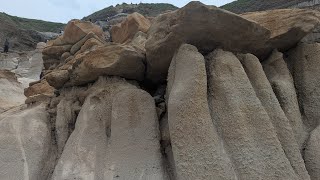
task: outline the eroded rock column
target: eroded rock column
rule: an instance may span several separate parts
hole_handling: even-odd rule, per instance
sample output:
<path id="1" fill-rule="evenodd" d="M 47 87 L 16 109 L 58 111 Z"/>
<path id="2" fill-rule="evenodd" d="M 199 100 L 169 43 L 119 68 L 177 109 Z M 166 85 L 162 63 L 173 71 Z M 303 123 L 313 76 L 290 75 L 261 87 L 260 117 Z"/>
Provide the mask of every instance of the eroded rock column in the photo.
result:
<path id="1" fill-rule="evenodd" d="M 211 110 L 211 114 L 220 134 L 226 145 L 227 152 L 230 156 L 237 173 L 240 179 L 285 179 L 287 180 L 300 179 L 293 169 L 283 150 L 275 129 L 269 116 L 256 93 L 240 62 L 234 54 L 218 49 L 213 52 L 207 57 L 208 61 L 209 79 L 209 102 Z"/>
<path id="2" fill-rule="evenodd" d="M 215 129 L 210 116 L 207 98 L 207 79 L 204 58 L 193 45 L 183 44 L 176 53 L 170 65 L 168 81 L 168 91 L 169 95 L 168 106 L 168 119 L 171 141 L 177 176 L 177 180 L 191 180 L 196 179 L 200 180 L 219 179 L 237 179 L 235 173 L 227 155 L 223 148 L 223 144 L 220 140 L 218 135 Z"/>

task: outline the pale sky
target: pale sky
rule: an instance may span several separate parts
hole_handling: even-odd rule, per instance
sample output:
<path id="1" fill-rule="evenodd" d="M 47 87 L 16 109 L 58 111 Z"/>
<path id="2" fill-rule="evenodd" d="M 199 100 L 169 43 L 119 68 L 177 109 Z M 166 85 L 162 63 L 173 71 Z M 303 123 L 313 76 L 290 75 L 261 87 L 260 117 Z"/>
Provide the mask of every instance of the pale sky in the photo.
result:
<path id="1" fill-rule="evenodd" d="M 191 1 L 185 0 L 0 0 L 0 12 L 4 12 L 11 15 L 28 18 L 46 20 L 46 21 L 61 22 L 65 23 L 72 19 L 80 19 L 95 12 L 111 5 L 122 4 L 123 2 L 130 3 L 168 3 L 172 4 L 176 6 L 181 7 Z M 210 5 L 221 6 L 234 0 L 199 0 L 205 4 Z"/>

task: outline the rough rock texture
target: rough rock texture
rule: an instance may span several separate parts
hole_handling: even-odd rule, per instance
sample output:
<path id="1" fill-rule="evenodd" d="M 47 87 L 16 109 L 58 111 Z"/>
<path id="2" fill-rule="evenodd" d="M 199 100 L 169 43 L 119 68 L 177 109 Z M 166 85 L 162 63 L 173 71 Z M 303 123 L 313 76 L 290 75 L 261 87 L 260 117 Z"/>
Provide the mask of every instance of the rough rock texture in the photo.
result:
<path id="1" fill-rule="evenodd" d="M 128 16 L 124 21 L 119 24 L 116 25 L 111 28 L 112 41 L 116 43 L 124 43 L 129 41 L 132 40 L 132 39 L 138 31 L 140 31 L 146 33 L 150 27 L 151 24 L 149 20 L 142 15 L 136 12 L 129 15 Z"/>
<path id="2" fill-rule="evenodd" d="M 238 57 L 255 91 L 257 96 L 268 115 L 275 129 L 277 136 L 288 159 L 291 165 L 294 169 L 301 179 L 310 179 L 310 178 L 304 164 L 300 151 L 302 144 L 298 145 L 296 137 L 297 135 L 301 135 L 304 141 L 305 140 L 305 136 L 302 125 L 302 120 L 301 120 L 293 126 L 297 128 L 297 124 L 300 125 L 298 130 L 294 131 L 301 134 L 295 134 L 291 123 L 286 116 L 280 105 L 276 96 L 266 76 L 260 63 L 258 58 L 251 54 L 247 54 L 243 55 L 238 55 Z"/>
<path id="3" fill-rule="evenodd" d="M 131 85 L 123 80 L 114 79 L 107 79 L 107 83 L 100 79 L 94 87 L 94 91 L 86 100 L 77 119 L 76 126 L 67 143 L 53 175 L 53 179 L 111 179 L 115 178 L 126 179 L 157 179 L 162 180 L 167 179 L 166 174 L 162 166 L 159 139 L 159 133 L 154 103 L 151 96 Z"/>
<path id="4" fill-rule="evenodd" d="M 207 91 L 206 74 L 204 58 L 197 50 L 194 46 L 184 44 L 179 49 L 175 55 L 171 64 L 169 72 L 169 82 L 168 119 L 173 155 L 176 169 L 177 179 L 210 179 L 215 176 L 218 179 L 235 179 L 236 175 L 233 169 L 230 161 L 224 150 L 220 140 L 211 119 L 207 99 Z"/>
<path id="5" fill-rule="evenodd" d="M 320 154 L 320 125 L 319 127 L 312 131 L 306 146 L 305 152 L 304 154 L 306 166 L 308 171 L 310 175 L 312 180 L 315 180 L 320 179 L 320 158 L 319 160 Z"/>
<path id="6" fill-rule="evenodd" d="M 283 54 L 275 50 L 268 59 L 262 63 L 264 71 L 267 77 L 280 104 L 282 109 L 289 120 L 291 124 L 294 135 L 299 146 L 301 150 L 308 137 L 307 129 L 303 122 L 299 107 L 296 90 L 295 89 L 293 79 L 285 62 L 283 58 Z"/>
<path id="7" fill-rule="evenodd" d="M 148 39 L 146 43 L 147 63 L 147 77 L 155 82 L 166 80 L 167 71 L 174 53 L 182 43 L 188 43 L 194 45 L 202 52 L 209 52 L 218 47 L 222 47 L 226 49 L 237 51 L 246 51 L 248 52 L 257 51 L 257 48 L 262 47 L 268 39 L 270 35 L 269 31 L 263 27 L 253 22 L 249 21 L 234 14 L 212 6 L 207 6 L 199 2 L 192 2 L 181 9 L 158 16 L 153 23 L 148 33 Z M 237 26 L 233 25 L 236 21 Z"/>
<path id="8" fill-rule="evenodd" d="M 35 84 L 34 85 L 29 87 L 24 90 L 24 95 L 28 97 L 33 96 L 39 94 L 44 94 L 49 96 L 53 96 L 54 92 L 54 88 L 48 84 L 49 83 L 45 80 L 43 80 L 39 83 Z"/>
<path id="9" fill-rule="evenodd" d="M 293 164 L 289 161 L 278 138 L 276 129 L 266 109 L 258 97 L 245 71 L 237 57 L 231 53 L 218 49 L 211 53 L 208 57 L 208 68 L 209 78 L 208 82 L 209 88 L 209 102 L 214 124 L 216 125 L 221 137 L 225 144 L 226 150 L 229 154 L 234 167 L 239 179 L 309 179 L 307 174 L 300 169 L 303 164 L 299 164 L 299 159 Z M 298 166 L 299 169 L 295 169 L 291 166 Z M 264 96 L 262 93 L 258 96 Z"/>
<path id="10" fill-rule="evenodd" d="M 301 112 L 305 123 L 310 131 L 316 128 L 320 123 L 320 110 L 319 112 L 320 104 L 320 70 L 319 68 L 320 44 L 317 43 L 313 44 L 306 44 L 302 43 L 296 48 L 292 50 L 289 54 L 289 62 L 293 68 L 293 76 L 298 95 L 298 98 Z"/>
<path id="11" fill-rule="evenodd" d="M 66 70 L 58 70 L 54 71 L 46 75 L 45 78 L 49 85 L 57 89 L 61 88 L 69 79 L 69 72 Z"/>
<path id="12" fill-rule="evenodd" d="M 145 67 L 143 62 L 145 57 L 143 52 L 138 51 L 131 46 L 114 44 L 96 48 L 96 49 L 87 53 L 74 61 L 78 62 L 76 66 L 73 67 L 73 70 L 70 76 L 70 83 L 74 85 L 86 84 L 95 80 L 102 75 L 111 75 L 123 77 L 128 79 L 143 80 L 144 76 Z"/>
<path id="13" fill-rule="evenodd" d="M 21 110 L 18 108 L 2 114 L 0 114 L 0 179 L 8 179 L 12 180 L 25 179 L 43 180 L 48 178 L 49 174 L 55 163 L 55 151 L 51 137 L 51 129 L 47 117 L 47 113 L 43 104 L 35 107 Z"/>
<path id="14" fill-rule="evenodd" d="M 24 91 L 22 85 L 18 82 L 16 77 L 15 74 L 7 70 L 0 70 L 0 113 L 1 113 L 9 109 L 19 105 L 23 104 L 26 98 L 23 94 Z"/>
<path id="15" fill-rule="evenodd" d="M 103 39 L 103 33 L 102 29 L 98 26 L 91 23 L 92 22 L 76 20 L 73 20 L 69 22 L 65 28 L 64 33 L 62 37 L 62 42 L 64 42 L 66 44 L 74 44 L 81 40 L 83 38 L 88 34 L 91 32 L 92 32 L 100 38 Z"/>
<path id="16" fill-rule="evenodd" d="M 271 36 L 268 42 L 268 46 L 270 46 L 270 49 L 276 48 L 282 51 L 288 50 L 294 46 L 304 37 L 314 29 L 320 22 L 320 13 L 317 11 L 298 9 L 280 9 L 278 10 L 273 10 L 243 14 L 240 16 L 242 17 L 256 22 L 267 29 L 271 30 Z"/>

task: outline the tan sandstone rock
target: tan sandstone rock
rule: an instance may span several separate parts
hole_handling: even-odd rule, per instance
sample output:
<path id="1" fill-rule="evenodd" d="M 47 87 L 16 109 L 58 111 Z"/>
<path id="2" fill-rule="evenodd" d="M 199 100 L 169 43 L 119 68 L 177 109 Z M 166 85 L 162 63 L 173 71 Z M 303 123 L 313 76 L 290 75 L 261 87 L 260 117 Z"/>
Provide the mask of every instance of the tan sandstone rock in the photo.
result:
<path id="1" fill-rule="evenodd" d="M 157 121 L 155 106 L 152 97 L 143 91 L 121 79 L 115 78 L 109 78 L 105 80 L 101 77 L 92 88 L 91 94 L 87 97 L 76 122 L 75 129 L 68 140 L 56 167 L 52 178 L 57 180 L 64 179 L 131 179 L 145 179 L 166 180 L 166 174 L 162 166 L 159 139 L 158 119 Z"/>
<path id="2" fill-rule="evenodd" d="M 60 89 L 69 79 L 69 74 L 68 70 L 56 70 L 48 74 L 44 77 L 50 86 L 55 87 L 53 88 Z"/>
<path id="3" fill-rule="evenodd" d="M 296 90 L 294 84 L 292 76 L 283 58 L 283 54 L 275 50 L 268 59 L 262 63 L 264 71 L 283 110 L 286 116 L 289 120 L 291 124 L 297 142 L 301 149 L 301 151 L 308 137 L 307 129 L 303 122 L 299 107 Z"/>
<path id="4" fill-rule="evenodd" d="M 269 39 L 270 31 L 263 27 L 255 23 L 230 12 L 223 10 L 213 6 L 207 6 L 199 2 L 191 2 L 179 10 L 160 15 L 154 21 L 148 32 L 148 39 L 146 43 L 147 65 L 147 78 L 153 80 L 154 82 L 163 81 L 166 79 L 168 69 L 174 53 L 182 43 L 188 43 L 197 47 L 200 52 L 210 52 L 217 47 L 221 47 L 229 50 L 245 52 L 253 52 L 264 46 L 265 42 Z"/>
<path id="5" fill-rule="evenodd" d="M 204 57 L 200 54 L 194 46 L 183 44 L 176 53 L 170 66 L 168 79 L 169 83 L 168 88 L 169 97 L 168 104 L 168 121 L 170 133 L 173 155 L 177 177 L 177 179 L 188 179 L 209 180 L 213 178 L 224 180 L 237 179 L 229 158 L 223 148 L 222 143 L 215 128 L 210 115 L 207 99 L 207 81 Z"/>
<path id="6" fill-rule="evenodd" d="M 23 108 L 22 109 L 18 108 L 14 109 L 0 115 L 0 179 L 6 179 L 10 180 L 17 179 L 48 179 L 51 171 L 55 164 L 56 152 L 51 135 L 51 129 L 46 110 L 44 104 L 27 109 Z"/>
<path id="7" fill-rule="evenodd" d="M 70 76 L 70 83 L 73 85 L 79 85 L 94 81 L 100 76 L 104 75 L 125 77 L 123 78 L 138 80 L 143 80 L 144 76 L 145 67 L 143 62 L 145 58 L 143 52 L 138 51 L 131 46 L 125 45 L 111 44 L 113 45 L 107 45 L 102 47 L 98 47 L 94 50 L 86 53 L 84 55 L 80 55 L 74 60 L 77 64 L 73 65 L 73 70 Z"/>
<path id="8" fill-rule="evenodd" d="M 62 37 L 65 43 L 66 42 L 68 44 L 74 44 L 81 40 L 83 38 L 88 34 L 91 32 L 92 32 L 100 38 L 103 39 L 103 33 L 102 29 L 98 26 L 91 23 L 92 22 L 76 20 L 73 20 L 69 22 L 65 28 L 64 33 Z"/>
<path id="9" fill-rule="evenodd" d="M 37 95 L 38 94 L 42 94 L 50 96 L 53 96 L 54 94 L 54 88 L 48 84 L 49 83 L 45 80 L 43 80 L 39 83 L 35 84 L 34 85 L 29 87 L 24 90 L 24 95 L 28 97 L 31 96 Z"/>
<path id="10" fill-rule="evenodd" d="M 48 57 L 53 58 L 60 59 L 61 55 L 66 52 L 70 51 L 70 50 L 72 46 L 73 45 L 65 45 L 61 46 L 48 46 L 42 51 L 43 55 L 50 56 Z"/>
<path id="11" fill-rule="evenodd" d="M 320 179 L 320 126 L 311 132 L 311 133 L 308 141 L 306 145 L 306 148 L 304 154 L 306 166 L 308 171 L 310 175 L 312 180 L 315 180 Z"/>
<path id="12" fill-rule="evenodd" d="M 278 138 L 277 131 L 268 113 L 272 106 L 266 110 L 265 106 L 261 102 L 245 71 L 237 57 L 232 53 L 218 49 L 208 55 L 208 71 L 209 104 L 213 121 L 216 126 L 221 138 L 225 144 L 226 152 L 228 152 L 238 177 L 236 179 L 267 179 L 271 180 L 284 179 L 288 180 L 308 179 L 308 177 L 300 174 L 295 171 L 293 167 L 300 164 L 292 165 L 285 153 L 284 149 Z M 262 98 L 263 89 L 258 95 Z M 255 86 L 259 85 L 257 81 Z"/>
<path id="13" fill-rule="evenodd" d="M 111 28 L 112 41 L 116 43 L 124 43 L 132 40 L 132 39 L 138 31 L 140 31 L 146 33 L 150 27 L 151 24 L 149 20 L 142 15 L 136 12 L 135 13 L 128 15 L 128 16 L 124 21 L 119 24 L 116 25 Z"/>
<path id="14" fill-rule="evenodd" d="M 247 19 L 252 20 L 271 31 L 271 36 L 268 42 L 267 46 L 271 46 L 270 47 L 269 51 L 273 49 L 278 49 L 284 51 L 289 49 L 296 45 L 299 41 L 313 30 L 320 22 L 320 12 L 316 11 L 304 9 L 278 9 L 276 10 L 272 10 L 242 14 L 241 16 Z"/>
<path id="15" fill-rule="evenodd" d="M 317 127 L 320 123 L 320 88 L 320 63 L 319 59 L 320 55 L 320 44 L 317 43 L 313 44 L 308 44 L 302 43 L 295 48 L 290 51 L 289 55 L 288 62 L 292 67 L 294 81 L 296 90 L 297 90 L 299 103 L 303 119 L 310 132 Z"/>
<path id="16" fill-rule="evenodd" d="M 279 102 L 264 72 L 261 64 L 258 58 L 251 54 L 240 54 L 236 57 L 238 57 L 255 91 L 257 96 L 261 102 L 262 105 L 266 111 L 275 129 L 278 138 L 286 155 L 297 175 L 302 179 L 310 179 L 309 175 L 307 171 L 300 150 L 303 144 L 298 144 L 295 134 L 293 130 L 293 125 L 297 128 L 297 124 L 291 124 L 281 107 Z M 298 135 L 302 135 L 306 139 L 303 129 L 299 129 Z M 303 125 L 301 118 L 298 125 Z"/>

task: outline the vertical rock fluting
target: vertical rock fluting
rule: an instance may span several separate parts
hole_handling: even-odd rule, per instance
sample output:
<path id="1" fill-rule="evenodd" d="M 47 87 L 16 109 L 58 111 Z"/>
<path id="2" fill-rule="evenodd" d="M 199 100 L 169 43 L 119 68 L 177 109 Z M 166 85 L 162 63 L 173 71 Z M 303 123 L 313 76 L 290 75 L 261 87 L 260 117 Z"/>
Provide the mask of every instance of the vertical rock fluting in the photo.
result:
<path id="1" fill-rule="evenodd" d="M 229 159 L 223 149 L 222 144 L 215 129 L 210 116 L 207 98 L 207 82 L 204 57 L 198 51 L 195 47 L 191 45 L 183 44 L 176 53 L 170 65 L 168 80 L 169 87 L 168 88 L 169 93 L 168 108 L 168 120 L 172 147 L 176 170 L 177 180 L 191 180 L 195 179 L 204 180 L 208 180 L 213 178 L 220 179 L 237 179 L 237 178 Z"/>
<path id="2" fill-rule="evenodd" d="M 304 155 L 306 167 L 310 175 L 312 180 L 316 180 L 320 178 L 320 163 L 319 159 L 320 155 L 320 146 L 319 142 L 320 138 L 319 128 L 320 120 L 320 78 L 319 60 L 320 52 L 320 43 L 310 44 L 301 43 L 294 49 L 289 52 L 289 56 L 288 61 L 292 68 L 295 85 L 298 92 L 298 98 L 301 111 L 304 120 L 308 127 L 308 130 L 311 131 L 309 138 L 306 144 Z"/>
<path id="3" fill-rule="evenodd" d="M 300 147 L 301 151 L 308 136 L 307 130 L 303 122 L 299 107 L 296 90 L 295 89 L 293 79 L 289 70 L 286 63 L 283 58 L 283 54 L 277 51 L 274 51 L 267 60 L 262 63 L 264 71 L 282 108 L 291 125 L 297 142 Z"/>
<path id="4" fill-rule="evenodd" d="M 64 179 L 128 179 L 153 179 L 162 180 L 167 179 L 165 171 L 162 166 L 162 158 L 160 150 L 158 122 L 154 103 L 152 97 L 148 95 L 143 91 L 121 79 L 111 78 L 105 81 L 101 79 L 91 88 L 91 92 L 84 104 L 77 119 L 75 129 L 68 140 L 54 173 L 53 178 L 57 180 Z"/>
<path id="5" fill-rule="evenodd" d="M 268 115 L 276 131 L 277 136 L 288 159 L 291 165 L 300 178 L 305 180 L 310 179 L 307 171 L 298 145 L 290 122 L 283 111 L 264 72 L 261 64 L 258 58 L 251 54 L 239 54 L 237 55 L 255 91 L 257 96 Z M 302 123 L 302 121 L 299 122 Z"/>
<path id="6" fill-rule="evenodd" d="M 316 128 L 320 123 L 320 71 L 319 67 L 320 63 L 319 59 L 320 53 L 320 44 L 317 43 L 313 44 L 309 44 L 301 43 L 296 48 L 289 52 L 289 58 L 288 63 L 292 64 L 293 70 L 293 76 L 295 84 L 298 94 L 298 98 L 301 111 L 304 120 L 310 131 Z"/>
<path id="7" fill-rule="evenodd" d="M 38 106 L 22 110 L 19 108 L 14 109 L 0 115 L 0 179 L 16 180 L 20 179 L 33 180 L 40 180 L 47 179 L 55 163 L 55 146 L 53 145 L 50 125 L 48 121 L 48 115 L 44 105 L 40 105 Z"/>
<path id="8" fill-rule="evenodd" d="M 70 126 L 70 125 L 75 123 L 75 118 L 76 118 L 73 111 L 72 110 L 72 101 L 65 100 L 61 100 L 59 104 L 57 106 L 57 115 L 55 123 L 55 130 L 58 148 L 58 153 L 61 154 L 66 143 L 71 133 Z"/>
<path id="9" fill-rule="evenodd" d="M 320 125 L 319 127 L 312 131 L 309 139 L 306 145 L 305 151 L 304 153 L 305 163 L 308 171 L 312 180 L 319 180 L 320 178 Z"/>
<path id="10" fill-rule="evenodd" d="M 229 153 L 237 173 L 240 179 L 285 179 L 287 180 L 300 179 L 292 167 L 283 150 L 275 129 L 269 116 L 251 84 L 247 75 L 240 62 L 234 54 L 218 49 L 208 55 L 208 68 L 209 78 L 208 82 L 209 88 L 209 102 L 213 119 L 226 145 L 227 152 Z"/>
<path id="11" fill-rule="evenodd" d="M 117 93 L 112 104 L 110 155 L 110 162 L 113 176 L 123 180 L 128 179 L 138 179 L 167 180 L 168 177 L 163 167 L 160 149 L 160 140 L 159 123 L 157 117 L 154 101 L 152 97 L 145 91 L 137 89 L 127 89 Z"/>

